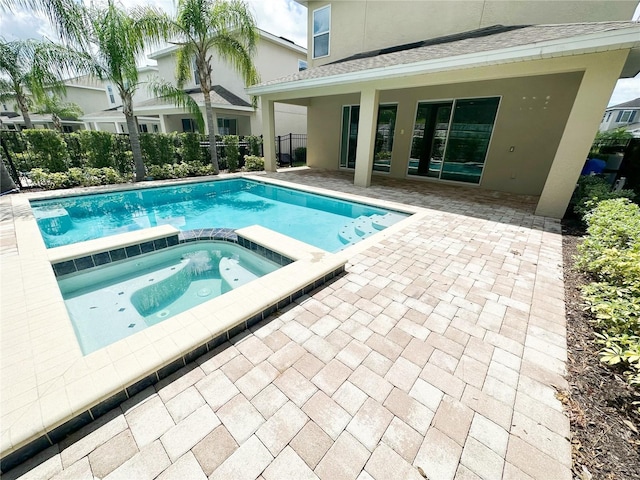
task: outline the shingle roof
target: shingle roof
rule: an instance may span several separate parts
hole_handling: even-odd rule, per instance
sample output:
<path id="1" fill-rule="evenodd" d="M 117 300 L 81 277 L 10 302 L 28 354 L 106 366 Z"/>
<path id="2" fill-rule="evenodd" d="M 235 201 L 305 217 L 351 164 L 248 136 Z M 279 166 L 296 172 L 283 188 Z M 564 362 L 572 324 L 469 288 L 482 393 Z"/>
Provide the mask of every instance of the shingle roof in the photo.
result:
<path id="1" fill-rule="evenodd" d="M 640 108 L 640 98 L 636 98 L 636 99 L 609 107 L 608 106 L 607 110 L 613 109 L 626 108 Z"/>
<path id="2" fill-rule="evenodd" d="M 214 85 L 210 94 L 212 105 L 223 105 L 247 107 L 251 107 L 251 104 L 219 85 Z M 152 106 L 173 105 L 170 100 L 159 98 L 153 98 L 134 105 L 134 108 L 142 108 Z M 200 105 L 204 105 L 204 96 L 200 88 L 185 91 Z"/>
<path id="3" fill-rule="evenodd" d="M 585 35 L 626 29 L 640 26 L 638 22 L 617 22 L 608 22 L 518 26 L 506 27 L 498 25 L 491 27 L 438 38 L 401 46 L 355 55 L 346 59 L 316 67 L 254 86 L 265 86 L 328 77 L 336 75 L 354 73 L 374 69 L 454 57 L 462 55 L 486 52 L 520 46 L 533 45 L 538 43 Z"/>

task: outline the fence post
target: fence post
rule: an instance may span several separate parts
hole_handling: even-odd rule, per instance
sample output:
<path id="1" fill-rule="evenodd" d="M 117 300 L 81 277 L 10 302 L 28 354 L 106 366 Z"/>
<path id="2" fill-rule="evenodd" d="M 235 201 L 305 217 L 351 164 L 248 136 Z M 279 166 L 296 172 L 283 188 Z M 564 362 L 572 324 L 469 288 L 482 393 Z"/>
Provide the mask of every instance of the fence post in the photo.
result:
<path id="1" fill-rule="evenodd" d="M 264 149 L 263 136 L 261 133 L 260 138 L 261 139 L 260 146 L 260 151 L 261 157 L 264 157 Z"/>
<path id="2" fill-rule="evenodd" d="M 0 141 L 10 167 L 14 180 L 17 184 L 17 185 L 21 190 L 22 184 L 19 175 L 10 155 L 4 138 L 0 137 Z"/>
<path id="3" fill-rule="evenodd" d="M 281 136 L 278 135 L 277 138 L 278 151 L 276 157 L 276 163 L 279 163 L 282 154 L 281 143 Z"/>
<path id="4" fill-rule="evenodd" d="M 292 142 L 292 133 L 289 133 L 289 152 L 291 160 L 289 166 L 289 167 L 293 167 L 294 151 L 293 153 Z"/>

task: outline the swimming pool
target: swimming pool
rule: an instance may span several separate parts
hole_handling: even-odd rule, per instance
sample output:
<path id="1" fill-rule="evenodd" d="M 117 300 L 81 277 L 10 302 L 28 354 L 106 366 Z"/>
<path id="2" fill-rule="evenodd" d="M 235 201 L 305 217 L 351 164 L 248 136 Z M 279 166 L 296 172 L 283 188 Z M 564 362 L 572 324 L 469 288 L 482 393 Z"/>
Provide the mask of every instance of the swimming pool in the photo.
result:
<path id="1" fill-rule="evenodd" d="M 280 265 L 236 244 L 218 241 L 207 241 L 180 245 L 104 266 L 93 268 L 74 274 L 58 277 L 58 283 L 82 351 L 85 355 L 165 320 L 276 270 Z"/>
<path id="2" fill-rule="evenodd" d="M 229 228 L 236 229 L 252 225 L 260 225 L 330 252 L 337 251 L 401 220 L 409 215 L 359 203 L 346 201 L 246 179 L 230 179 L 124 191 L 120 192 L 31 201 L 31 205 L 46 246 L 51 248 L 136 230 L 168 224 L 182 230 L 194 230 L 208 228 Z"/>

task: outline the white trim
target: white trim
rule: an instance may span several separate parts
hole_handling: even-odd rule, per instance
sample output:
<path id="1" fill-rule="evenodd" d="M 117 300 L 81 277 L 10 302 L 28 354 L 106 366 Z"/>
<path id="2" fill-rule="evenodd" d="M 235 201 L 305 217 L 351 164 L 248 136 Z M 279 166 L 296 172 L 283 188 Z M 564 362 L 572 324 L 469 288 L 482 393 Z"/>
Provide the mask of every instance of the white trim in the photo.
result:
<path id="1" fill-rule="evenodd" d="M 540 60 L 557 57 L 617 50 L 636 47 L 640 47 L 640 25 L 619 30 L 608 31 L 557 39 L 538 43 L 479 52 L 437 59 L 433 59 L 407 64 L 393 65 L 322 77 L 305 79 L 265 85 L 252 86 L 247 89 L 249 95 L 261 95 L 330 86 L 394 78 L 468 68 L 524 61 Z"/>
<path id="2" fill-rule="evenodd" d="M 311 18 L 312 25 L 311 26 L 311 41 L 312 59 L 316 59 L 323 58 L 330 56 L 331 34 L 331 3 L 324 6 L 313 10 Z M 315 14 L 320 11 L 325 9 L 329 9 L 329 23 L 327 31 L 323 31 L 317 34 L 314 32 Z M 323 35 L 328 35 L 327 54 L 318 56 L 315 51 L 315 37 Z"/>

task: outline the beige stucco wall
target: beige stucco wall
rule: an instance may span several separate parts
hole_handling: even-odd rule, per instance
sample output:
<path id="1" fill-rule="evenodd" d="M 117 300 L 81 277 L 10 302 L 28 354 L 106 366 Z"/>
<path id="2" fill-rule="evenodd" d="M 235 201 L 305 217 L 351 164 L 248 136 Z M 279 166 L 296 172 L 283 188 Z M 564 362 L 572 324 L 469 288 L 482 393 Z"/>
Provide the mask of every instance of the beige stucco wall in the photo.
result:
<path id="1" fill-rule="evenodd" d="M 342 59 L 353 54 L 432 38 L 498 24 L 506 25 L 552 23 L 569 23 L 587 21 L 630 20 L 638 4 L 638 0 L 576 0 L 572 1 L 556 0 L 461 0 L 457 1 L 427 0 L 349 0 L 333 2 L 326 1 L 308 1 L 308 26 L 309 66 L 316 66 Z M 313 11 L 331 3 L 330 56 L 312 60 L 312 21 Z"/>
<path id="2" fill-rule="evenodd" d="M 416 110 L 418 102 L 466 98 L 500 96 L 501 100 L 481 184 L 482 188 L 536 195 L 541 193 L 562 134 L 582 77 L 582 72 L 517 78 L 385 91 L 380 92 L 380 103 L 398 103 L 398 109 L 390 175 L 399 178 L 404 178 L 406 174 Z M 339 165 L 342 105 L 360 104 L 359 94 L 350 94 L 331 97 L 318 97 L 311 101 L 308 113 L 308 164 L 313 167 L 332 169 L 337 169 Z M 515 152 L 508 152 L 512 145 Z"/>
<path id="3" fill-rule="evenodd" d="M 80 106 L 84 114 L 92 113 L 104 109 L 109 108 L 106 92 L 102 90 L 91 89 L 79 87 L 69 86 L 66 90 L 64 101 L 75 103 Z"/>

